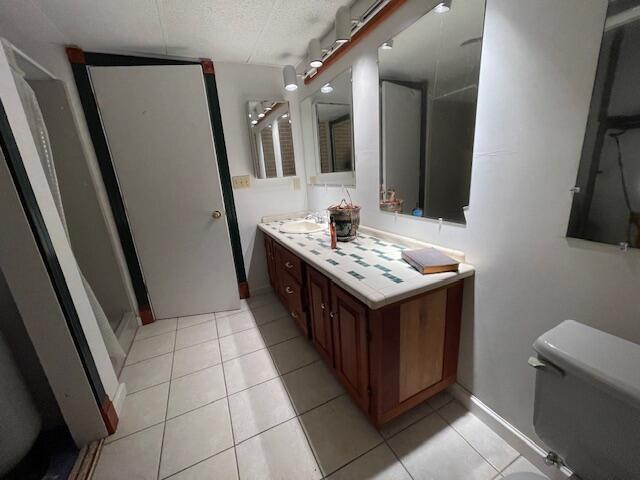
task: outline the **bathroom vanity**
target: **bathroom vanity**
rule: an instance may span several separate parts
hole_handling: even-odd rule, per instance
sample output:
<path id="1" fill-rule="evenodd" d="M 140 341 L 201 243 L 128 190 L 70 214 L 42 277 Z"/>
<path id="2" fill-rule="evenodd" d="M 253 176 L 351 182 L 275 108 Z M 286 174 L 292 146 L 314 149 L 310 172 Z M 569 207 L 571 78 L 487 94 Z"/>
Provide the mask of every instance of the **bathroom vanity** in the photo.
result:
<path id="1" fill-rule="evenodd" d="M 456 379 L 463 287 L 463 279 L 474 274 L 473 267 L 465 263 L 462 252 L 444 251 L 461 262 L 459 271 L 428 275 L 420 274 L 401 259 L 402 249 L 423 247 L 425 244 L 362 227 L 355 242 L 339 243 L 337 250 L 331 250 L 327 230 L 306 234 L 287 234 L 280 231 L 283 220 L 273 220 L 258 225 L 264 234 L 269 279 L 280 300 L 354 400 L 376 426 L 383 424 L 451 385 Z"/>

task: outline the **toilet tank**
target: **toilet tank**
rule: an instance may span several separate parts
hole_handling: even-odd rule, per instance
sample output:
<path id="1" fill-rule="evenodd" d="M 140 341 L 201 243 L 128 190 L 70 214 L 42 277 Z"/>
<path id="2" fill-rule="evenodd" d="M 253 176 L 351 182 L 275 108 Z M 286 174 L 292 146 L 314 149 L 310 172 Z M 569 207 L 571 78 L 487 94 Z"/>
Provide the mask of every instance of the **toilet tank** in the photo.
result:
<path id="1" fill-rule="evenodd" d="M 571 320 L 567 320 L 538 338 L 533 345 L 542 364 L 537 366 L 535 395 L 534 422 L 535 431 L 550 450 L 558 454 L 570 468 L 583 480 L 623 480 L 640 479 L 640 346 Z"/>

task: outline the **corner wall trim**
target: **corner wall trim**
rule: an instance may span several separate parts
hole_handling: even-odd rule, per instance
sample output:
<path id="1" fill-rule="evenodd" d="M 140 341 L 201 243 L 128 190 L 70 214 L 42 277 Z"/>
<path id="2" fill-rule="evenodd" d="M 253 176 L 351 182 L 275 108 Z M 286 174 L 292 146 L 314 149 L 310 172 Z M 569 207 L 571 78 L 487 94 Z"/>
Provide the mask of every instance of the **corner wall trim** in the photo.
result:
<path id="1" fill-rule="evenodd" d="M 234 199 L 233 190 L 229 167 L 221 113 L 213 63 L 209 60 L 201 60 L 209 107 L 210 117 L 212 126 L 220 179 L 225 207 L 236 274 L 238 283 L 241 284 L 247 281 Z"/>
<path id="2" fill-rule="evenodd" d="M 110 399 L 107 396 L 104 401 L 100 405 L 100 411 L 109 435 L 110 435 L 116 432 L 119 420 L 115 407 Z"/>
<path id="3" fill-rule="evenodd" d="M 240 299 L 243 299 L 250 298 L 250 292 L 248 282 L 244 281 L 246 282 L 240 282 L 238 285 Z"/>
<path id="4" fill-rule="evenodd" d="M 510 445 L 552 480 L 565 480 L 572 475 L 572 471 L 565 467 L 557 468 L 552 466 L 548 466 L 543 462 L 547 452 L 533 440 L 527 436 L 494 411 L 459 383 L 455 383 L 448 388 L 449 393 L 466 408 L 488 426 L 505 441 Z"/>
<path id="5" fill-rule="evenodd" d="M 72 71 L 80 99 L 103 181 L 116 226 L 130 276 L 143 323 L 149 323 L 153 321 L 148 293 L 136 251 L 129 223 L 108 146 L 87 68 L 87 62 L 92 54 L 87 54 L 77 47 L 67 47 L 66 52 L 71 65 Z"/>

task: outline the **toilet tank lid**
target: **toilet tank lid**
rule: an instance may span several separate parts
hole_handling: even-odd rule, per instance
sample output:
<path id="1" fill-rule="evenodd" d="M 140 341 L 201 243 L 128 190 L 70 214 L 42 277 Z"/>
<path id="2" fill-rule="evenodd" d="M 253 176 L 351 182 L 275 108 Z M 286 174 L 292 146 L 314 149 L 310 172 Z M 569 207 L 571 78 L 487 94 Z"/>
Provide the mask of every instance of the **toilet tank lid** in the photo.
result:
<path id="1" fill-rule="evenodd" d="M 567 371 L 608 390 L 614 395 L 625 398 L 635 404 L 640 404 L 640 345 L 628 341 L 593 328 L 572 320 L 565 320 L 559 325 L 540 336 L 534 343 L 533 347 L 538 354 L 548 360 L 561 369 Z"/>

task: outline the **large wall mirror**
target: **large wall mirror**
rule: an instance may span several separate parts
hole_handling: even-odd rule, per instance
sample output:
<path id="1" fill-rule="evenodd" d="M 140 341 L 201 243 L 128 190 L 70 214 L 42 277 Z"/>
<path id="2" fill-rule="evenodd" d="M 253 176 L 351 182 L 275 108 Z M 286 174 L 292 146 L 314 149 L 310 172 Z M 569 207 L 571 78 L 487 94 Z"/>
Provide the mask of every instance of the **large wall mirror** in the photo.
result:
<path id="1" fill-rule="evenodd" d="M 249 131 L 252 154 L 256 177 L 261 178 L 270 178 L 296 176 L 295 160 L 289 106 L 287 101 L 256 100 L 247 102 L 247 122 Z"/>
<path id="2" fill-rule="evenodd" d="M 308 184 L 355 185 L 355 164 L 353 150 L 352 105 L 352 92 L 351 71 L 347 70 L 339 75 L 334 79 L 324 84 L 313 94 L 301 102 L 301 115 L 307 174 Z"/>
<path id="3" fill-rule="evenodd" d="M 383 44 L 378 50 L 381 112 L 381 179 L 380 206 L 382 210 L 421 217 L 440 218 L 457 223 L 465 223 L 464 209 L 469 202 L 476 108 L 485 7 L 485 0 L 453 0 L 437 6 L 396 36 Z"/>
<path id="4" fill-rule="evenodd" d="M 640 0 L 609 1 L 606 20 L 578 173 L 567 236 L 640 249 L 640 91 L 638 87 L 640 80 Z"/>

